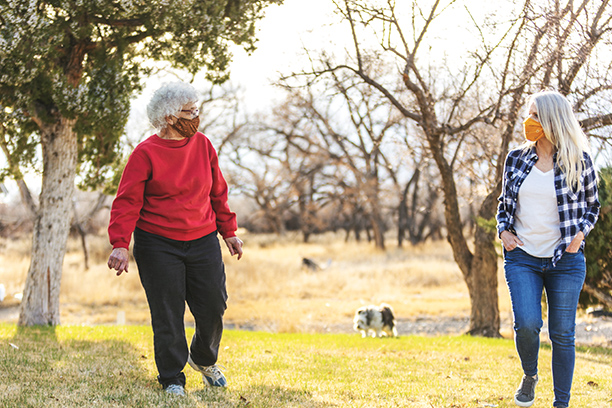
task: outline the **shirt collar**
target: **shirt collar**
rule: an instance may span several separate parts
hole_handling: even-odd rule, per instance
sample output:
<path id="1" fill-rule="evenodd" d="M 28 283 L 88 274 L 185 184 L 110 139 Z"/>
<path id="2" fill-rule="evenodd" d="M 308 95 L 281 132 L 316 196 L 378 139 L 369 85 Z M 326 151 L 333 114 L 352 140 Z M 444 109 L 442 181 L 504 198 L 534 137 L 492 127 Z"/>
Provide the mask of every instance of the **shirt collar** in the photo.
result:
<path id="1" fill-rule="evenodd" d="M 526 153 L 526 159 L 536 161 L 540 158 L 539 157 L 536 152 L 536 148 L 535 144 L 528 148 L 528 149 Z M 556 163 L 556 162 L 558 151 L 555 151 L 553 155 L 553 162 Z"/>

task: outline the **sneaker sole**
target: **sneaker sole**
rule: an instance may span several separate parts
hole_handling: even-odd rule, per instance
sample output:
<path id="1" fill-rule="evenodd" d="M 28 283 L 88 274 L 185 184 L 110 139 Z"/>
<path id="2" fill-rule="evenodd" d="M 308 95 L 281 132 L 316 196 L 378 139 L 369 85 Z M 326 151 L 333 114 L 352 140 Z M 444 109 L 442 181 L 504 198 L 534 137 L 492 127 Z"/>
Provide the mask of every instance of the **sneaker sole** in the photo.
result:
<path id="1" fill-rule="evenodd" d="M 517 400 L 516 397 L 515 397 L 514 401 L 517 406 L 524 407 L 528 407 L 532 406 L 535 400 L 535 399 L 531 401 L 527 402 L 522 402 Z"/>

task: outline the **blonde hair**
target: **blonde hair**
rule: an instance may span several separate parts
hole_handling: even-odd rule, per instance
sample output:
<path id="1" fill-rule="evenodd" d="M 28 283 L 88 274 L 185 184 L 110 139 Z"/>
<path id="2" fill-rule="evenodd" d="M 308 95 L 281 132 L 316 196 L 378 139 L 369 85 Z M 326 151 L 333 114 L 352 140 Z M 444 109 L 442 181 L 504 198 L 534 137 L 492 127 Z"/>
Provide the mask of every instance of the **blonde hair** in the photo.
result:
<path id="1" fill-rule="evenodd" d="M 557 164 L 565 175 L 568 187 L 574 191 L 582 189 L 581 175 L 584 169 L 584 152 L 590 154 L 590 146 L 587 138 L 574 114 L 571 105 L 565 96 L 555 91 L 544 91 L 531 95 L 527 107 L 535 104 L 539 121 L 544 131 L 545 137 L 557 148 Z"/>

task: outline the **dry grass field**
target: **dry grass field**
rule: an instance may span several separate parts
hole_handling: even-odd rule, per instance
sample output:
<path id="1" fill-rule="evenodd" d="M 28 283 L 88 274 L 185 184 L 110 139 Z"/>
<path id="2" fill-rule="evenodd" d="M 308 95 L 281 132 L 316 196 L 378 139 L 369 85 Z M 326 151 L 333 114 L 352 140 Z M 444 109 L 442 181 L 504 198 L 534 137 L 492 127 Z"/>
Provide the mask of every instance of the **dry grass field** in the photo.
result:
<path id="1" fill-rule="evenodd" d="M 470 305 L 467 290 L 447 243 L 443 241 L 398 249 L 394 241 L 388 240 L 386 252 L 376 250 L 369 242 L 344 241 L 341 235 L 328 234 L 314 237 L 309 244 L 302 243 L 299 236 L 290 234 L 281 238 L 270 235 L 255 235 L 243 233 L 241 237 L 245 243 L 245 256 L 239 261 L 231 258 L 223 244 L 229 297 L 225 321 L 228 327 L 276 332 L 350 332 L 354 310 L 363 305 L 389 303 L 394 309 L 398 321 L 432 318 L 468 317 Z M 90 269 L 85 271 L 79 240 L 70 240 L 64 266 L 61 296 L 61 319 L 63 324 L 111 324 L 124 321 L 128 324 L 147 324 L 149 320 L 148 308 L 135 263 L 130 263 L 130 273 L 117 277 L 105 265 L 110 249 L 105 236 L 89 236 Z M 5 240 L 0 240 L 0 282 L 5 285 L 8 296 L 0 305 L 0 320 L 15 322 L 17 300 L 12 295 L 22 292 L 29 263 L 30 242 L 26 240 Z M 509 303 L 507 291 L 500 268 L 499 295 L 502 320 L 509 320 Z M 302 267 L 302 257 L 310 258 L 322 267 L 315 272 Z M 193 321 L 187 312 L 186 321 Z"/>

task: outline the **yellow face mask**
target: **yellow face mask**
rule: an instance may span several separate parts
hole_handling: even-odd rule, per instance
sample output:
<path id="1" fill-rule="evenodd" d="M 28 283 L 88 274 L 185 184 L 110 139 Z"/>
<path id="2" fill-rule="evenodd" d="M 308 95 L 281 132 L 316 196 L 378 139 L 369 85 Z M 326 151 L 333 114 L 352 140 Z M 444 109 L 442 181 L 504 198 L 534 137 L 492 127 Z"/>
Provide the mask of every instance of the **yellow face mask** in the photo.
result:
<path id="1" fill-rule="evenodd" d="M 540 123 L 533 118 L 529 117 L 523 122 L 524 128 L 524 132 L 526 139 L 532 142 L 535 142 L 543 137 L 544 137 L 544 132 L 542 127 Z"/>

